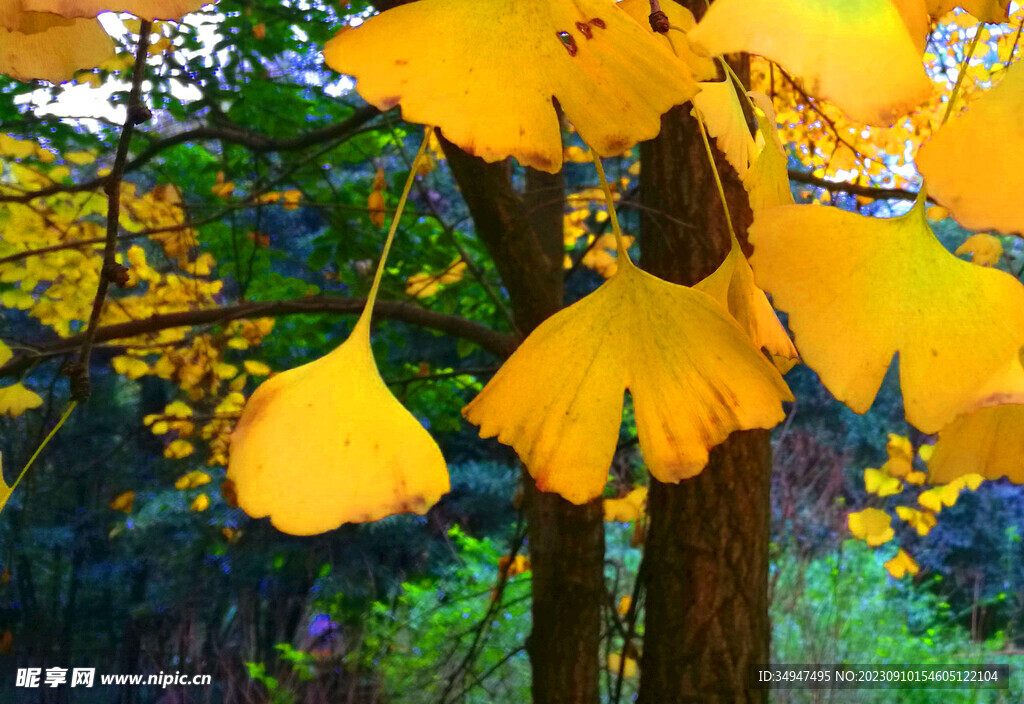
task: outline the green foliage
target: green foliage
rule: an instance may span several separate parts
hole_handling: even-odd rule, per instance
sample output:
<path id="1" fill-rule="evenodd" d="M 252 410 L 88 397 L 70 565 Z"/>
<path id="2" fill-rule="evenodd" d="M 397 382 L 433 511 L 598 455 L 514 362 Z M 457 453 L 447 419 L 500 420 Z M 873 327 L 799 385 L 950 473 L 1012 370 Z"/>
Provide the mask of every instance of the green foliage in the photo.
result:
<path id="1" fill-rule="evenodd" d="M 810 560 L 793 559 L 792 546 L 784 548 L 772 568 L 773 593 L 771 615 L 773 623 L 772 658 L 775 663 L 934 664 L 1012 663 L 1012 657 L 997 653 L 1006 645 L 1001 633 L 982 644 L 971 642 L 969 632 L 955 622 L 949 605 L 926 586 L 891 579 L 884 568 L 881 555 L 860 541 L 848 540 L 833 554 Z M 841 702 L 845 704 L 881 704 L 896 701 L 908 704 L 928 704 L 940 700 L 948 704 L 1014 701 L 1019 692 L 948 690 L 917 690 L 844 690 L 836 693 L 811 690 L 780 690 L 773 693 L 772 704 L 797 704 L 805 702 Z"/>
<path id="2" fill-rule="evenodd" d="M 448 532 L 451 566 L 438 576 L 425 576 L 404 582 L 393 600 L 373 602 L 365 616 L 358 644 L 346 659 L 347 667 L 380 673 L 388 700 L 412 704 L 450 702 L 489 704 L 495 701 L 526 701 L 529 696 L 528 662 L 523 647 L 529 631 L 529 596 L 531 583 L 529 573 L 510 577 L 501 592 L 500 601 L 495 599 L 499 558 L 503 554 L 490 538 L 474 539 L 455 526 Z M 350 603 L 343 593 L 319 599 L 316 605 L 335 621 L 351 619 Z M 495 700 L 495 692 L 503 693 Z"/>

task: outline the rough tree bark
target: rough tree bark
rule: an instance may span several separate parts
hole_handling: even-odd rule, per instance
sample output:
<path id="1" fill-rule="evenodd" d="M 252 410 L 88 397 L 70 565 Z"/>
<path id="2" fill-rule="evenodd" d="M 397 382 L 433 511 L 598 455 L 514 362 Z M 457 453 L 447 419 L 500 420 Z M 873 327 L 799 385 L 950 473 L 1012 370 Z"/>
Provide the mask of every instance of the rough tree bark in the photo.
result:
<path id="1" fill-rule="evenodd" d="M 524 476 L 533 584 L 533 629 L 528 641 L 534 704 L 596 704 L 599 700 L 599 660 L 601 613 L 604 596 L 604 540 L 603 515 L 600 500 L 578 507 L 558 496 L 537 491 L 531 478 Z M 473 217 L 477 233 L 493 259 L 508 293 L 516 325 L 524 336 L 562 307 L 564 182 L 561 176 L 529 171 L 523 198 L 512 189 L 508 163 L 488 164 L 443 141 L 449 165 Z"/>
<path id="2" fill-rule="evenodd" d="M 765 704 L 767 691 L 746 689 L 747 666 L 768 660 L 769 626 L 767 610 L 770 450 L 768 431 L 737 432 L 711 452 L 709 464 L 699 476 L 675 485 L 652 481 L 648 501 L 650 520 L 646 546 L 646 623 L 639 695 L 640 704 L 680 704 L 684 702 Z M 641 147 L 641 201 L 646 208 L 641 218 L 641 266 L 668 281 L 691 285 L 712 272 L 724 259 L 730 243 L 725 217 L 698 125 L 686 104 L 663 116 L 661 135 Z M 715 154 L 737 235 L 744 244 L 751 215 L 745 192 L 733 169 Z M 681 0 L 700 18 L 705 0 Z M 733 66 L 745 82 L 749 76 L 749 64 L 742 60 Z"/>

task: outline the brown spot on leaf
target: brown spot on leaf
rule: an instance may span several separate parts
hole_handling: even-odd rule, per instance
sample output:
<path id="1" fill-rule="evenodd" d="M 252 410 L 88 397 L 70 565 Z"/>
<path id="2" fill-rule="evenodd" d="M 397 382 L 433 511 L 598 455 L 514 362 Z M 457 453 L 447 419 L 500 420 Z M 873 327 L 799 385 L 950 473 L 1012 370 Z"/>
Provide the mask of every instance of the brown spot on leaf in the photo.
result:
<path id="1" fill-rule="evenodd" d="M 400 100 L 400 96 L 390 96 L 380 100 L 380 101 L 377 105 L 378 108 L 383 111 L 389 110 L 399 104 Z"/>
<path id="2" fill-rule="evenodd" d="M 605 141 L 606 152 L 609 154 L 618 154 L 623 152 L 630 146 L 630 142 L 629 138 L 623 135 L 610 135 Z"/>
<path id="3" fill-rule="evenodd" d="M 409 63 L 407 59 L 396 59 L 394 63 L 395 63 L 396 66 L 405 66 Z"/>
<path id="4" fill-rule="evenodd" d="M 578 52 L 578 47 L 573 37 L 567 32 L 561 31 L 556 33 L 560 41 L 571 57 L 575 57 Z"/>
<path id="5" fill-rule="evenodd" d="M 589 25 L 585 23 L 577 21 L 575 24 L 576 28 L 583 34 L 586 39 L 591 39 L 593 35 L 593 31 Z"/>
<path id="6" fill-rule="evenodd" d="M 589 21 L 589 24 L 595 27 L 602 29 L 606 29 L 606 23 L 600 18 L 594 18 Z"/>

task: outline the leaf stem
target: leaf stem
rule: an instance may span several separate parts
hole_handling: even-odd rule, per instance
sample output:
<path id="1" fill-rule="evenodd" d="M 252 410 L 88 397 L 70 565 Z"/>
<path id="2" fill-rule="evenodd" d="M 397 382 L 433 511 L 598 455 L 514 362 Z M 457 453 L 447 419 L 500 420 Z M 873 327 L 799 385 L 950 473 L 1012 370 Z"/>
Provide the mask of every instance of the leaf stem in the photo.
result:
<path id="1" fill-rule="evenodd" d="M 595 165 L 601 186 L 604 193 L 607 207 L 616 243 L 616 247 L 619 255 L 623 262 L 628 264 L 631 263 L 625 244 L 617 217 L 614 201 L 603 167 L 600 157 L 595 150 L 591 147 L 591 152 Z"/>
<path id="2" fill-rule="evenodd" d="M 365 307 L 353 331 L 362 330 L 368 337 L 373 308 L 376 301 L 386 262 L 409 194 L 417 174 L 417 170 L 425 155 L 433 129 L 433 126 L 427 126 L 424 133 L 424 137 L 416 156 L 413 161 L 404 187 L 390 225 L 383 249 L 367 299 Z"/>
<path id="3" fill-rule="evenodd" d="M 6 491 L 0 495 L 0 511 L 2 511 L 10 497 L 19 484 L 22 479 L 37 458 L 64 424 L 72 412 L 77 406 L 79 402 L 72 400 L 61 417 L 55 425 L 35 450 L 18 475 L 10 487 L 6 487 Z M 4 483 L 1 475 L 0 477 L 0 483 Z"/>
<path id="4" fill-rule="evenodd" d="M 737 239 L 733 225 L 724 189 L 711 146 L 703 121 L 698 111 L 694 111 L 694 115 L 698 124 L 718 193 L 723 209 L 728 230 L 730 234 L 731 242 L 735 243 Z"/>

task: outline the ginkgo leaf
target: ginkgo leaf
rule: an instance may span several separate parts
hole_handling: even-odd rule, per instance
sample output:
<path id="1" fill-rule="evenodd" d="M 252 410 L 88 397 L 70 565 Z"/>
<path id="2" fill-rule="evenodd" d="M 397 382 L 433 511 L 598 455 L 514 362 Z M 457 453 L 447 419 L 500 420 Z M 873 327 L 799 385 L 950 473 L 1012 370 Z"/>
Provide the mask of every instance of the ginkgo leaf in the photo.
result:
<path id="1" fill-rule="evenodd" d="M 750 133 L 739 97 L 732 79 L 718 82 L 703 82 L 699 84 L 701 89 L 693 99 L 693 106 L 703 121 L 709 135 L 715 138 L 718 147 L 741 178 L 745 177 L 756 149 L 756 145 Z"/>
<path id="2" fill-rule="evenodd" d="M 903 520 L 910 524 L 917 532 L 921 536 L 927 535 L 933 527 L 938 523 L 934 513 L 927 511 L 921 511 L 905 506 L 896 506 L 897 515 Z"/>
<path id="3" fill-rule="evenodd" d="M 0 5 L 0 72 L 22 81 L 38 79 L 58 83 L 72 79 L 76 70 L 96 67 L 114 56 L 114 44 L 97 20 L 91 19 L 69 20 L 52 14 L 20 11 L 13 0 L 1 0 Z"/>
<path id="4" fill-rule="evenodd" d="M 919 567 L 915 561 L 901 548 L 893 558 L 885 562 L 884 566 L 889 573 L 896 579 L 902 579 L 906 574 L 915 575 L 919 573 Z"/>
<path id="5" fill-rule="evenodd" d="M 1009 0 L 926 0 L 929 15 L 940 18 L 956 7 L 961 7 L 981 22 L 1000 23 L 1006 21 L 1009 9 Z"/>
<path id="6" fill-rule="evenodd" d="M 633 678 L 639 675 L 639 666 L 636 659 L 628 655 L 626 656 L 624 661 L 621 653 L 609 653 L 607 657 L 607 668 L 611 673 L 616 674 L 622 672 L 623 677 L 628 678 Z"/>
<path id="7" fill-rule="evenodd" d="M 662 482 L 676 482 L 699 473 L 707 463 L 709 449 L 725 440 L 733 430 L 772 427 L 784 417 L 781 402 L 792 398 L 780 375 L 751 343 L 744 332 L 714 299 L 699 291 L 665 282 L 636 268 L 624 255 L 617 273 L 592 294 L 543 322 L 524 342 L 462 414 L 479 427 L 481 437 L 494 437 L 515 449 L 542 490 L 555 492 L 578 505 L 601 495 L 613 456 L 621 424 L 624 392 L 627 388 L 632 396 L 640 445 L 650 473 Z"/>
<path id="8" fill-rule="evenodd" d="M 5 415 L 12 417 L 16 417 L 28 410 L 36 408 L 42 405 L 43 401 L 40 396 L 20 383 L 17 383 L 8 387 L 0 388 L 0 416 Z"/>
<path id="9" fill-rule="evenodd" d="M 929 230 L 921 200 L 906 216 L 882 220 L 823 206 L 789 205 L 758 211 L 749 232 L 755 251 L 750 261 L 758 283 L 773 295 L 775 306 L 786 312 L 803 361 L 816 371 L 832 394 L 859 414 L 868 411 L 895 353 L 899 352 L 900 377 L 907 420 L 925 433 L 936 432 L 961 412 L 1002 402 L 1024 393 L 1024 371 L 1017 354 L 1024 341 L 1024 287 L 1008 273 L 967 263 L 948 252 Z"/>
<path id="10" fill-rule="evenodd" d="M 672 30 L 666 34 L 654 32 L 650 25 L 649 17 L 651 13 L 650 0 L 622 0 L 616 4 L 642 26 L 648 28 L 652 35 L 670 51 L 684 61 L 691 70 L 695 79 L 699 81 L 709 81 L 716 78 L 718 71 L 714 59 L 694 52 L 687 35 L 697 24 L 691 11 L 674 0 L 665 0 L 660 3 L 660 8 L 668 17 Z"/>
<path id="11" fill-rule="evenodd" d="M 781 363 L 780 371 L 786 373 L 798 359 L 797 350 L 775 313 L 765 294 L 755 283 L 751 267 L 734 237 L 730 251 L 717 270 L 694 286 L 697 290 L 704 291 L 720 302 L 748 334 L 751 340 L 758 349 L 766 349 L 773 359 L 787 360 Z"/>
<path id="12" fill-rule="evenodd" d="M 129 490 L 120 494 L 112 500 L 107 506 L 112 510 L 120 511 L 126 514 L 130 514 L 132 512 L 135 495 L 134 491 Z"/>
<path id="13" fill-rule="evenodd" d="M 625 496 L 620 498 L 603 499 L 604 518 L 605 522 L 631 522 L 638 519 L 644 515 L 648 491 L 647 487 L 636 487 Z"/>
<path id="14" fill-rule="evenodd" d="M 931 30 L 931 24 L 926 5 L 926 0 L 893 0 L 894 5 L 900 14 L 917 50 L 919 56 L 923 56 Z"/>
<path id="15" fill-rule="evenodd" d="M 436 294 L 442 285 L 458 282 L 462 279 L 467 268 L 467 263 L 458 257 L 442 271 L 435 273 L 425 272 L 412 275 L 406 280 L 405 294 L 419 298 L 426 298 Z"/>
<path id="16" fill-rule="evenodd" d="M 949 507 L 954 506 L 964 488 L 975 492 L 984 480 L 982 476 L 975 474 L 965 474 L 957 477 L 947 484 L 936 486 L 918 495 L 918 503 L 936 514 L 942 511 L 943 506 Z"/>
<path id="17" fill-rule="evenodd" d="M 764 208 L 795 203 L 790 186 L 785 149 L 778 134 L 774 109 L 768 96 L 751 91 L 749 95 L 758 109 L 754 112 L 759 128 L 756 142 L 759 149 L 742 181 L 747 192 L 751 210 L 755 212 Z"/>
<path id="18" fill-rule="evenodd" d="M 124 12 L 146 20 L 178 20 L 186 14 L 198 10 L 203 4 L 212 4 L 216 0 L 19 0 L 25 10 L 50 13 L 69 18 L 94 18 L 99 14 L 105 12 Z"/>
<path id="19" fill-rule="evenodd" d="M 982 233 L 978 233 L 967 238 L 955 251 L 955 255 L 971 254 L 973 263 L 983 266 L 993 266 L 997 264 L 1003 253 L 1003 247 L 1001 241 L 993 235 Z"/>
<path id="20" fill-rule="evenodd" d="M 207 494 L 201 493 L 194 499 L 190 506 L 190 511 L 195 512 L 202 512 L 208 509 L 210 505 L 210 500 Z"/>
<path id="21" fill-rule="evenodd" d="M 211 481 L 210 475 L 200 470 L 193 470 L 179 478 L 175 483 L 175 488 L 179 490 L 185 490 L 197 488 L 206 484 Z"/>
<path id="22" fill-rule="evenodd" d="M 367 102 L 385 110 L 400 104 L 404 120 L 438 126 L 447 138 L 463 149 L 490 162 L 514 155 L 524 165 L 551 172 L 561 169 L 562 143 L 553 97 L 587 144 L 601 155 L 618 155 L 635 143 L 658 134 L 661 114 L 692 97 L 697 88 L 688 67 L 610 0 L 418 0 L 387 11 L 337 35 L 325 47 L 324 58 L 330 67 L 356 78 L 356 89 Z"/>
<path id="23" fill-rule="evenodd" d="M 1024 111 L 1024 64 L 1017 62 L 1008 68 L 1001 82 L 968 106 L 965 112 L 955 117 L 939 129 L 931 139 L 920 148 L 916 157 L 916 164 L 924 178 L 928 193 L 946 208 L 959 223 L 969 230 L 996 230 L 1006 233 L 1024 234 L 1024 210 L 1021 206 L 1020 195 L 1024 188 L 1024 170 L 1020 169 L 1019 156 L 1024 150 L 1024 122 L 1019 118 Z"/>
<path id="24" fill-rule="evenodd" d="M 232 438 L 228 477 L 234 484 L 239 506 L 254 518 L 268 516 L 280 531 L 300 535 L 321 533 L 347 522 L 365 522 L 402 512 L 423 513 L 449 491 L 449 479 L 442 453 L 420 423 L 394 397 L 379 374 L 371 352 L 368 317 L 361 317 L 349 339 L 329 354 L 310 363 L 280 373 L 264 382 L 249 400 Z"/>
<path id="25" fill-rule="evenodd" d="M 6 364 L 13 356 L 13 354 L 9 347 L 2 341 L 0 341 L 0 367 Z"/>
<path id="26" fill-rule="evenodd" d="M 890 0 L 716 0 L 689 36 L 695 47 L 713 55 L 741 52 L 756 53 L 776 62 L 801 81 L 809 94 L 831 100 L 852 119 L 874 125 L 889 126 L 928 97 L 932 88 L 914 41 L 899 12 Z"/>
<path id="27" fill-rule="evenodd" d="M 965 474 L 976 474 L 991 480 L 998 479 L 1004 476 L 1016 483 L 1024 483 L 1024 406 L 1007 404 L 978 410 L 959 417 L 939 432 L 939 437 L 928 463 L 930 481 L 938 483 L 950 482 Z"/>
<path id="28" fill-rule="evenodd" d="M 868 493 L 883 497 L 897 494 L 901 492 L 903 487 L 902 483 L 894 477 L 890 476 L 883 470 L 874 468 L 866 468 L 864 471 L 864 479 L 865 489 Z"/>
<path id="29" fill-rule="evenodd" d="M 848 516 L 848 526 L 854 536 L 864 541 L 871 546 L 876 546 L 886 543 L 894 537 L 894 531 L 891 526 L 891 516 L 882 510 L 872 508 L 868 508 L 858 512 L 851 512 Z"/>

